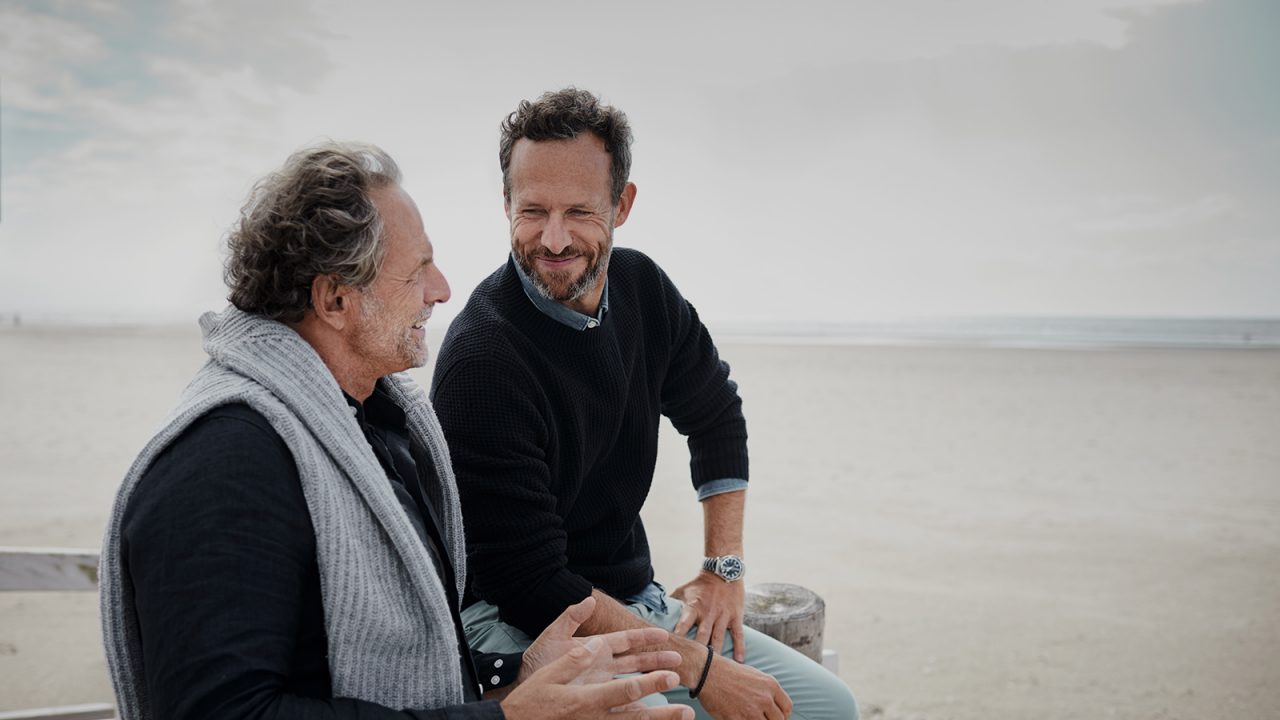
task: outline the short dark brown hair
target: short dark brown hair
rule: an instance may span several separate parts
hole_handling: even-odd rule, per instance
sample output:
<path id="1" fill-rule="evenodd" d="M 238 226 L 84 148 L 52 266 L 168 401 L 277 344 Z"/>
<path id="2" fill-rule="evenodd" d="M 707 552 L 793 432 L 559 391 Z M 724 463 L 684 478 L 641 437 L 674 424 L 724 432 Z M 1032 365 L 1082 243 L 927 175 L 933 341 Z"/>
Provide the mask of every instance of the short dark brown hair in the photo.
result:
<path id="1" fill-rule="evenodd" d="M 241 310 L 288 322 L 300 321 L 311 306 L 311 285 L 317 275 L 333 275 L 339 283 L 363 290 L 372 283 L 386 252 L 381 218 L 369 194 L 377 188 L 400 184 L 400 170 L 392 158 L 379 148 L 368 144 L 332 142 L 295 152 L 280 169 L 256 183 L 228 240 L 229 253 L 223 272 L 231 303 Z"/>
<path id="2" fill-rule="evenodd" d="M 628 182 L 631 163 L 631 150 L 632 134 L 626 115 L 620 110 L 604 104 L 592 93 L 572 87 L 545 93 L 534 101 L 523 100 L 516 109 L 502 122 L 499 156 L 503 179 L 504 196 L 509 197 L 511 186 L 509 169 L 514 145 L 521 138 L 537 141 L 574 139 L 584 132 L 591 132 L 602 140 L 611 158 L 611 190 L 613 202 L 617 204 Z"/>

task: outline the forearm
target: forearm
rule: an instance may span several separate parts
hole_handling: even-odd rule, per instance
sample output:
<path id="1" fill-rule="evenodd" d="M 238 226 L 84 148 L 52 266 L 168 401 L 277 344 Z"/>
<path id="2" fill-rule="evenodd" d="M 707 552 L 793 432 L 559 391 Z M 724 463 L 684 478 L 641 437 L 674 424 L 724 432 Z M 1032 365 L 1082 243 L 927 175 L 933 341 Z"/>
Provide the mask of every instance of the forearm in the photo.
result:
<path id="1" fill-rule="evenodd" d="M 744 522 L 746 489 L 712 496 L 702 501 L 704 524 L 704 554 L 709 557 L 732 554 L 741 556 L 744 551 Z"/>
<path id="2" fill-rule="evenodd" d="M 745 644 L 742 632 L 744 597 L 741 562 L 735 565 L 722 560 L 713 572 L 704 567 L 687 583 L 675 589 L 671 595 L 685 604 L 673 632 L 682 635 L 696 627 L 696 642 L 707 643 L 718 653 L 722 648 L 727 633 L 732 635 L 734 659 L 741 662 L 745 659 Z M 702 502 L 704 514 L 704 553 L 706 557 L 741 556 L 743 552 L 743 522 L 746 491 L 742 489 L 705 498 Z"/>

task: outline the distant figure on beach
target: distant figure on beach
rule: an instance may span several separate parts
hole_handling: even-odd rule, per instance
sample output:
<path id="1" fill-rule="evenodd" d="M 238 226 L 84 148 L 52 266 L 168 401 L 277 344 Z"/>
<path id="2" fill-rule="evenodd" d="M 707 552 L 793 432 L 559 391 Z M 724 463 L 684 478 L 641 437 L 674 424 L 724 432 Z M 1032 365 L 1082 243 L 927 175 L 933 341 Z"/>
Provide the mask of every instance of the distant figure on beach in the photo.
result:
<path id="1" fill-rule="evenodd" d="M 632 136 L 627 117 L 588 92 L 569 88 L 520 103 L 503 123 L 499 152 L 512 251 L 504 265 L 482 282 L 448 330 L 435 370 L 431 395 L 452 451 L 466 522 L 474 595 L 462 614 L 470 643 L 485 652 L 516 652 L 528 646 L 567 606 L 594 597 L 595 611 L 581 626 L 585 632 L 611 632 L 657 626 L 671 633 L 664 647 L 681 653 L 680 686 L 648 702 L 686 704 L 717 720 L 787 717 L 792 711 L 808 720 L 857 718 L 855 699 L 839 679 L 803 655 L 744 625 L 743 518 L 748 477 L 747 432 L 736 385 L 694 309 L 656 263 L 638 251 L 613 247 L 613 232 L 630 216 L 637 189 L 629 180 Z M 655 580 L 640 511 L 651 486 L 662 414 L 689 440 L 693 486 L 704 510 L 705 555 L 689 554 L 692 579 L 669 594 Z"/>
<path id="2" fill-rule="evenodd" d="M 255 187 L 230 238 L 225 274 L 233 307 L 200 319 L 209 360 L 188 386 L 165 426 L 141 452 L 119 490 L 101 554 L 102 619 L 109 666 L 122 720 L 215 718 L 510 719 L 641 717 L 637 698 L 676 686 L 676 653 L 648 649 L 667 637 L 661 630 L 572 637 L 594 610 L 594 601 L 573 604 L 558 616 L 523 654 L 474 654 L 463 633 L 459 610 L 466 579 L 463 527 L 453 471 L 441 430 L 423 391 L 400 372 L 427 360 L 424 328 L 434 305 L 451 297 L 416 207 L 400 185 L 400 171 L 387 153 L 368 145 L 330 144 L 299 152 Z M 660 718 L 693 717 L 681 709 Z"/>

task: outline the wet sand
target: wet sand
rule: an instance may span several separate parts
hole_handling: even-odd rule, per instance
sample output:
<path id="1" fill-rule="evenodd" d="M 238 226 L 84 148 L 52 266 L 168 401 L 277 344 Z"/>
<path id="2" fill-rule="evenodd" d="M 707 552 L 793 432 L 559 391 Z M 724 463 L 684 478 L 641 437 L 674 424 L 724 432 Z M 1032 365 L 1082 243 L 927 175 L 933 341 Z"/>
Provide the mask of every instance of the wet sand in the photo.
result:
<path id="1" fill-rule="evenodd" d="M 747 522 L 749 582 L 788 581 L 812 588 L 827 600 L 826 644 L 840 653 L 841 675 L 855 691 L 867 719 L 1280 717 L 1280 478 L 1280 350 L 1062 350 L 774 345 L 722 340 L 721 349 L 741 386 L 751 431 L 752 473 Z M 46 330 L 0 330 L 0 545 L 97 546 L 118 479 L 203 359 L 194 330 Z M 92 594 L 0 593 L 0 709 L 110 701 Z M 674 586 L 691 576 L 701 555 L 701 516 L 689 483 L 684 441 L 665 426 L 655 487 L 644 514 L 660 579 Z"/>

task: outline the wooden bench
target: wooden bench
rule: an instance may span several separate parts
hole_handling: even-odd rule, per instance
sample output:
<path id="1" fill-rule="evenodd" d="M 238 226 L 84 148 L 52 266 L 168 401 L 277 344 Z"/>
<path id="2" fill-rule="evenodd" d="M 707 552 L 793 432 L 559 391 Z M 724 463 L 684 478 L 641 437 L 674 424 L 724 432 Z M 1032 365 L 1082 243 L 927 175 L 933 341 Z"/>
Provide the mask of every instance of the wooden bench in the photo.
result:
<path id="1" fill-rule="evenodd" d="M 746 624 L 801 652 L 834 673 L 838 673 L 838 656 L 835 651 L 823 647 L 825 604 L 818 595 L 800 586 L 778 583 L 767 583 L 748 587 L 746 593 Z M 98 552 L 92 549 L 0 547 L 0 591 L 97 591 Z M 0 712 L 0 720 L 101 720 L 115 717 L 114 705 L 104 703 Z"/>
<path id="2" fill-rule="evenodd" d="M 0 592 L 91 591 L 97 591 L 98 551 L 90 549 L 15 547 L 0 547 Z M 101 720 L 116 717 L 114 704 L 96 703 L 67 706 L 7 711 L 0 711 L 0 720 Z"/>

